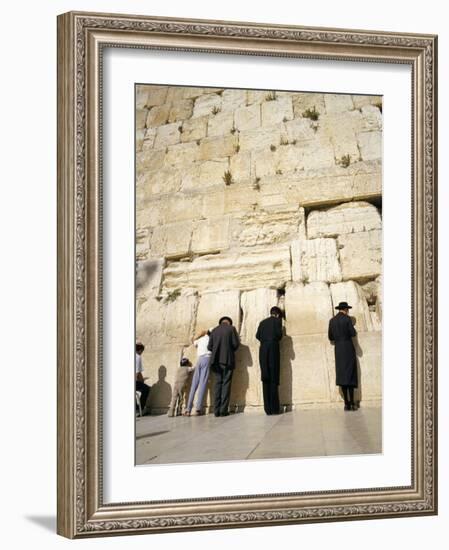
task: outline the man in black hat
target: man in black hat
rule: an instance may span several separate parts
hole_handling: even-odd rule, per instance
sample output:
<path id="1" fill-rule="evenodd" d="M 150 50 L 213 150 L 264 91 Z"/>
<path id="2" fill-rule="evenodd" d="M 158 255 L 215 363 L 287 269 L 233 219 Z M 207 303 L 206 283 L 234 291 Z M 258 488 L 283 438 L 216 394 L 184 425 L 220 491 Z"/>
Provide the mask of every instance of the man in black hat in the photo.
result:
<path id="1" fill-rule="evenodd" d="M 259 359 L 263 389 L 264 410 L 267 415 L 279 414 L 280 405 L 278 389 L 280 378 L 280 354 L 279 343 L 282 337 L 282 310 L 275 306 L 271 308 L 269 317 L 260 322 L 256 335 L 256 339 L 260 341 Z"/>
<path id="2" fill-rule="evenodd" d="M 240 344 L 239 336 L 234 326 L 230 317 L 224 316 L 219 321 L 219 325 L 213 329 L 209 336 L 208 349 L 211 353 L 210 360 L 210 368 L 214 373 L 215 377 L 214 388 L 214 416 L 227 416 L 229 406 L 232 376 L 235 365 L 235 352 L 238 348 Z"/>
<path id="3" fill-rule="evenodd" d="M 356 410 L 354 402 L 354 390 L 358 385 L 356 356 L 355 349 L 352 338 L 356 336 L 356 331 L 349 315 L 349 311 L 352 307 L 346 302 L 340 302 L 336 308 L 338 312 L 329 322 L 328 336 L 330 341 L 334 343 L 335 347 L 336 381 L 336 385 L 341 387 L 345 403 L 344 408 L 345 411 Z"/>

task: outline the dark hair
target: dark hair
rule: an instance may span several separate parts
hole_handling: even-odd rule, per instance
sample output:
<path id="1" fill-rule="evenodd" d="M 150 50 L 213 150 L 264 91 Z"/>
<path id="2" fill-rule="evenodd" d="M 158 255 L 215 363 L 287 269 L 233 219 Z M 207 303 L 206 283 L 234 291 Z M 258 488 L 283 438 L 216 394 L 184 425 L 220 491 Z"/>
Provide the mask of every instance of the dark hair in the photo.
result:
<path id="1" fill-rule="evenodd" d="M 143 352 L 145 348 L 143 344 L 139 342 L 140 343 L 136 343 L 136 352 L 142 351 Z"/>
<path id="2" fill-rule="evenodd" d="M 282 317 L 282 311 L 279 307 L 275 306 L 273 306 L 270 310 L 270 315 L 276 315 L 280 317 Z"/>
<path id="3" fill-rule="evenodd" d="M 233 323 L 231 318 L 227 316 L 224 316 L 220 318 L 219 323 L 220 324 L 222 324 L 223 321 L 228 321 L 231 326 Z"/>
<path id="4" fill-rule="evenodd" d="M 188 358 L 184 357 L 180 360 L 180 366 L 183 367 L 190 366 L 191 364 Z"/>

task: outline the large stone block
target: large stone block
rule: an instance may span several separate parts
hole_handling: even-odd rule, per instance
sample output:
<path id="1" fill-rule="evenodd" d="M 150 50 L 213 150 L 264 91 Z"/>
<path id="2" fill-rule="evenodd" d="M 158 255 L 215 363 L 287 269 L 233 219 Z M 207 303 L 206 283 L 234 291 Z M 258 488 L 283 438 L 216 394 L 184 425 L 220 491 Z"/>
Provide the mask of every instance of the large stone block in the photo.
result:
<path id="1" fill-rule="evenodd" d="M 136 128 L 137 130 L 142 129 L 144 129 L 146 125 L 146 119 L 148 112 L 146 109 L 137 109 L 136 112 Z"/>
<path id="2" fill-rule="evenodd" d="M 239 143 L 241 151 L 250 151 L 252 152 L 258 149 L 263 149 L 269 153 L 271 145 L 272 146 L 278 147 L 280 142 L 281 132 L 279 125 L 269 128 L 262 128 L 254 130 L 242 131 L 239 135 Z"/>
<path id="3" fill-rule="evenodd" d="M 343 280 L 373 278 L 381 274 L 382 268 L 382 234 L 381 230 L 372 230 L 369 231 L 343 235 L 338 236 L 338 243 Z"/>
<path id="4" fill-rule="evenodd" d="M 192 117 L 197 117 L 209 115 L 212 115 L 215 110 L 221 110 L 221 106 L 222 102 L 221 96 L 215 93 L 211 93 L 209 94 L 203 95 L 195 99 L 193 113 Z"/>
<path id="5" fill-rule="evenodd" d="M 230 170 L 234 181 L 239 182 L 246 182 L 250 181 L 251 177 L 251 152 L 240 152 L 237 154 L 235 154 L 230 157 Z"/>
<path id="6" fill-rule="evenodd" d="M 211 115 L 208 120 L 208 124 L 207 133 L 208 137 L 229 136 L 234 126 L 234 117 L 233 112 L 221 112 L 215 115 Z"/>
<path id="7" fill-rule="evenodd" d="M 328 361 L 326 351 L 327 342 L 325 336 L 320 334 L 302 335 L 291 335 L 287 332 L 281 342 L 281 371 L 279 392 L 281 405 L 321 404 L 328 403 L 330 398 L 328 369 Z"/>
<path id="8" fill-rule="evenodd" d="M 147 259 L 149 251 L 149 229 L 146 227 L 136 227 L 136 261 L 140 262 Z"/>
<path id="9" fill-rule="evenodd" d="M 152 149 L 154 148 L 156 133 L 156 128 L 147 128 L 145 131 L 143 139 L 142 149 Z"/>
<path id="10" fill-rule="evenodd" d="M 164 287 L 171 288 L 216 289 L 220 290 L 235 289 L 247 290 L 261 287 L 280 288 L 284 286 L 286 281 L 291 280 L 290 253 L 288 246 L 280 246 L 273 248 L 266 248 L 241 252 L 224 253 L 219 255 L 208 255 L 197 258 L 190 262 L 171 262 L 164 271 Z"/>
<path id="11" fill-rule="evenodd" d="M 221 186 L 225 184 L 223 178 L 225 172 L 229 170 L 229 162 L 227 158 L 222 159 L 218 159 L 209 161 L 205 161 L 199 164 L 199 184 L 198 189 L 200 190 L 206 186 L 210 186 L 212 185 L 216 186 L 220 185 Z"/>
<path id="12" fill-rule="evenodd" d="M 230 291 L 206 292 L 202 293 L 199 299 L 198 307 L 196 316 L 195 335 L 201 331 L 216 327 L 220 318 L 224 316 L 228 316 L 233 320 L 233 324 L 238 332 L 240 327 L 240 290 L 228 290 Z"/>
<path id="13" fill-rule="evenodd" d="M 179 124 L 177 123 L 173 123 L 171 124 L 167 124 L 163 126 L 160 126 L 157 130 L 155 141 L 155 148 L 162 148 L 179 143 L 180 139 Z"/>
<path id="14" fill-rule="evenodd" d="M 330 140 L 326 138 L 317 138 L 315 139 L 298 142 L 298 147 L 302 155 L 302 166 L 305 171 L 333 167 L 335 164 L 334 149 Z"/>
<path id="15" fill-rule="evenodd" d="M 362 159 L 366 161 L 371 160 L 382 159 L 382 132 L 378 131 L 370 131 L 368 132 L 362 132 L 357 135 L 358 143 Z"/>
<path id="16" fill-rule="evenodd" d="M 324 210 L 315 210 L 311 211 L 307 218 L 307 237 L 313 239 L 319 237 L 335 237 L 339 235 L 377 229 L 381 229 L 382 223 L 380 214 L 376 207 L 366 202 L 348 202 L 332 208 Z"/>
<path id="17" fill-rule="evenodd" d="M 136 86 L 136 109 L 144 109 L 147 105 L 147 100 L 149 92 L 149 87 L 147 86 Z"/>
<path id="18" fill-rule="evenodd" d="M 181 171 L 173 167 L 163 167 L 158 169 L 142 171 L 142 174 L 137 177 L 137 186 L 143 190 L 145 196 L 168 194 L 178 192 L 181 186 L 182 175 Z"/>
<path id="19" fill-rule="evenodd" d="M 199 158 L 199 148 L 195 142 L 189 142 L 185 143 L 181 143 L 168 147 L 168 151 L 164 160 L 164 166 L 180 166 L 184 168 L 186 165 L 188 166 Z"/>
<path id="20" fill-rule="evenodd" d="M 338 253 L 336 240 L 329 238 L 319 238 L 310 240 L 299 239 L 292 242 L 291 246 L 292 268 L 292 276 L 293 280 L 305 283 L 320 281 L 329 283 L 341 281 L 342 277 Z"/>
<path id="21" fill-rule="evenodd" d="M 334 315 L 338 312 L 334 309 L 340 302 L 345 301 L 353 307 L 350 310 L 350 316 L 353 318 L 355 327 L 357 331 L 366 331 L 379 330 L 380 327 L 376 324 L 374 324 L 368 304 L 366 296 L 361 287 L 355 281 L 348 281 L 329 285 L 330 286 Z"/>
<path id="22" fill-rule="evenodd" d="M 361 108 L 362 115 L 366 129 L 371 130 L 378 130 L 382 129 L 382 115 L 380 110 L 377 106 L 371 105 L 366 105 Z"/>
<path id="23" fill-rule="evenodd" d="M 146 125 L 149 129 L 149 127 L 159 127 L 166 124 L 168 121 L 170 110 L 170 105 L 165 104 L 163 105 L 155 106 L 150 109 L 146 121 Z"/>
<path id="24" fill-rule="evenodd" d="M 185 256 L 189 252 L 191 239 L 193 231 L 193 221 L 187 221 L 185 222 L 179 222 L 169 223 L 162 226 L 155 227 L 150 241 L 150 251 L 152 256 L 179 257 Z"/>
<path id="25" fill-rule="evenodd" d="M 136 129 L 136 152 L 138 152 L 142 151 L 145 134 L 145 129 Z"/>
<path id="26" fill-rule="evenodd" d="M 305 118 L 296 118 L 296 119 L 289 121 L 285 123 L 285 130 L 289 142 L 297 140 L 301 141 L 306 140 L 315 139 L 315 132 L 313 128 L 309 119 Z"/>
<path id="27" fill-rule="evenodd" d="M 324 99 L 326 111 L 328 113 L 341 112 L 346 111 L 350 111 L 354 109 L 352 98 L 349 94 L 324 94 Z"/>
<path id="28" fill-rule="evenodd" d="M 151 171 L 156 170 L 162 167 L 164 163 L 165 155 L 165 149 L 161 149 L 157 150 L 147 149 L 149 150 L 143 150 L 136 154 L 136 168 L 138 176 L 147 171 Z"/>
<path id="29" fill-rule="evenodd" d="M 293 93 L 292 97 L 294 113 L 295 118 L 302 117 L 307 110 L 315 110 L 320 114 L 318 115 L 323 115 L 325 111 L 324 95 L 319 93 Z"/>
<path id="30" fill-rule="evenodd" d="M 285 295 L 286 335 L 294 336 L 308 334 L 314 334 L 327 333 L 329 320 L 333 314 L 331 297 L 329 287 L 326 283 L 318 282 L 308 284 L 296 283 L 287 283 Z"/>
<path id="31" fill-rule="evenodd" d="M 238 108 L 242 106 L 246 105 L 247 97 L 247 91 L 240 89 L 226 89 L 221 93 L 222 100 L 222 104 L 221 106 L 223 111 L 234 111 Z"/>
<path id="32" fill-rule="evenodd" d="M 223 137 L 216 137 L 206 138 L 202 140 L 199 149 L 199 160 L 208 160 L 218 158 L 228 157 L 235 153 L 235 148 L 238 142 L 238 138 L 231 134 Z"/>
<path id="33" fill-rule="evenodd" d="M 262 125 L 265 127 L 269 127 L 293 119 L 293 111 L 292 100 L 290 96 L 281 96 L 271 101 L 266 101 L 261 104 Z"/>
<path id="34" fill-rule="evenodd" d="M 158 295 L 161 287 L 163 269 L 166 261 L 162 258 L 156 258 L 137 263 L 136 280 L 136 296 L 138 297 L 142 296 L 146 298 L 150 297 L 154 297 Z"/>
<path id="35" fill-rule="evenodd" d="M 191 117 L 193 110 L 193 100 L 189 99 L 184 99 L 173 104 L 170 110 L 168 121 L 170 122 L 175 122 L 182 121 Z"/>
<path id="36" fill-rule="evenodd" d="M 261 125 L 261 114 L 260 105 L 254 103 L 253 105 L 241 107 L 235 111 L 235 126 L 239 131 L 250 130 L 257 128 Z"/>
<path id="37" fill-rule="evenodd" d="M 238 212 L 242 212 L 254 210 L 258 200 L 256 191 L 246 185 L 233 184 L 220 190 L 202 195 L 202 208 L 200 209 L 201 215 L 207 218 L 215 216 L 221 216 Z"/>
<path id="38" fill-rule="evenodd" d="M 186 120 L 182 123 L 181 142 L 186 142 L 199 140 L 205 137 L 207 133 L 207 127 L 209 118 L 207 115 L 202 117 L 198 117 Z"/>
<path id="39" fill-rule="evenodd" d="M 291 144 L 286 145 L 281 145 L 277 151 L 276 174 L 281 175 L 290 172 L 296 172 L 302 169 L 304 165 L 303 153 L 301 149 L 295 145 Z"/>
<path id="40" fill-rule="evenodd" d="M 258 104 L 260 104 L 264 102 L 267 94 L 269 92 L 262 90 L 248 90 L 247 93 L 247 105 Z"/>
<path id="41" fill-rule="evenodd" d="M 190 248 L 193 253 L 203 254 L 206 253 L 212 253 L 229 248 L 230 240 L 230 222 L 229 217 L 224 217 L 222 218 L 214 218 L 197 222 L 193 234 Z"/>
<path id="42" fill-rule="evenodd" d="M 296 206 L 290 206 L 285 208 L 281 208 L 277 207 L 269 209 L 258 210 L 249 213 L 239 219 L 235 219 L 232 232 L 232 236 L 235 243 L 241 246 L 251 246 L 272 244 L 286 242 L 298 238 L 299 235 L 305 235 L 304 213 L 304 209 Z"/>
<path id="43" fill-rule="evenodd" d="M 376 106 L 382 105 L 382 96 L 362 95 L 353 95 L 352 97 L 355 110 L 356 109 L 360 109 L 366 105 L 371 105 Z"/>
<path id="44" fill-rule="evenodd" d="M 257 345 L 257 341 L 255 337 L 259 324 L 265 318 L 269 317 L 271 307 L 278 305 L 278 299 L 277 290 L 266 288 L 260 288 L 251 291 L 243 292 L 240 301 L 243 317 L 241 332 L 241 342 L 250 345 Z"/>
<path id="45" fill-rule="evenodd" d="M 164 104 L 167 97 L 168 90 L 168 86 L 141 86 L 147 93 L 146 104 L 145 102 L 146 107 L 150 107 L 157 106 Z"/>

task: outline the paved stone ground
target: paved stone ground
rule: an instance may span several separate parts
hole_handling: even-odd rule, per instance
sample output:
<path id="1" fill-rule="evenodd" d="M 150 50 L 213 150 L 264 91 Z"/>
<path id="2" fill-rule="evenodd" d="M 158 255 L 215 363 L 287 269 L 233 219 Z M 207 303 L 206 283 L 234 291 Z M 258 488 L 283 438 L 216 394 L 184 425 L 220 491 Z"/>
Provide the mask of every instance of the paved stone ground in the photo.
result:
<path id="1" fill-rule="evenodd" d="M 212 415 L 170 418 L 165 415 L 136 418 L 136 464 L 163 464 L 273 458 L 310 457 L 382 453 L 382 411 L 380 406 L 365 406 L 356 411 L 345 412 L 343 409 L 327 408 L 294 411 L 275 416 L 268 416 L 261 412 L 247 412 L 217 418 Z"/>

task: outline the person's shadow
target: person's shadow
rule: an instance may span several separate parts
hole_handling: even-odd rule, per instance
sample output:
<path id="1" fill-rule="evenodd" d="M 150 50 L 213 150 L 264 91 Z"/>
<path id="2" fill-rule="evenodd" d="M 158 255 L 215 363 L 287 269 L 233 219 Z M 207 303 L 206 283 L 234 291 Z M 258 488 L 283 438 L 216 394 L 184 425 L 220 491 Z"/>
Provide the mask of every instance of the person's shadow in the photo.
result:
<path id="1" fill-rule="evenodd" d="M 249 375 L 248 368 L 253 367 L 253 360 L 249 346 L 241 344 L 236 352 L 236 365 L 233 375 L 230 399 L 230 412 L 240 413 L 244 411 L 246 406 L 246 398 L 249 386 Z"/>
<path id="2" fill-rule="evenodd" d="M 291 336 L 286 335 L 284 327 L 283 332 L 283 336 L 280 342 L 280 377 L 279 396 L 281 411 L 290 412 L 292 408 L 293 399 L 292 395 L 293 391 L 292 386 L 293 383 L 292 378 L 292 362 L 295 358 L 295 353 Z"/>
<path id="3" fill-rule="evenodd" d="M 354 392 L 354 400 L 357 406 L 360 407 L 360 404 L 363 398 L 362 385 L 362 376 L 360 364 L 360 360 L 359 358 L 363 356 L 363 351 L 361 347 L 357 336 L 353 338 L 353 342 L 355 349 L 356 353 L 357 373 L 358 386 Z"/>
<path id="4" fill-rule="evenodd" d="M 171 385 L 166 381 L 167 369 L 164 365 L 161 365 L 158 370 L 158 381 L 151 386 L 149 398 L 149 405 L 151 410 L 155 414 L 165 414 L 167 411 L 171 401 L 172 393 Z"/>

